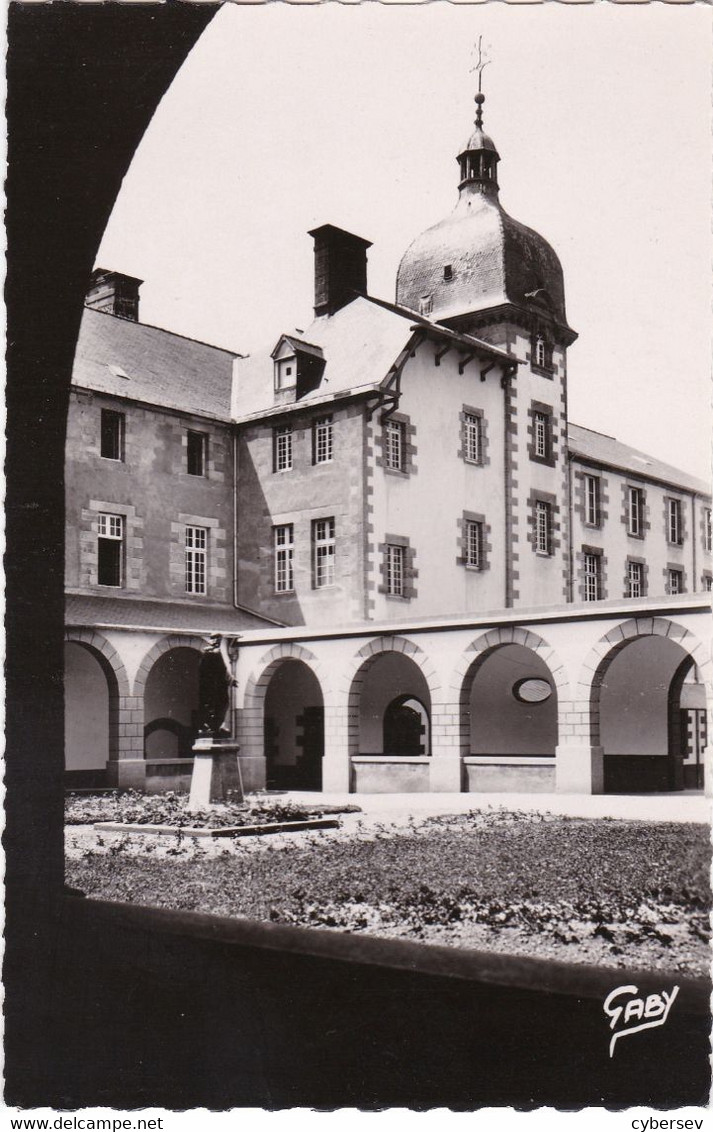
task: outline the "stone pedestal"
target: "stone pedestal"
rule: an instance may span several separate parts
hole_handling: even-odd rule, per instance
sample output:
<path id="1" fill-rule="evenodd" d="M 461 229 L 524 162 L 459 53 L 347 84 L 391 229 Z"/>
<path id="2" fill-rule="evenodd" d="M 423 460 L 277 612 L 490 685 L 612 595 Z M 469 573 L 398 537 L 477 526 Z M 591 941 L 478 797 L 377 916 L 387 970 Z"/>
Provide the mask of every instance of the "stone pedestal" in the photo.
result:
<path id="1" fill-rule="evenodd" d="M 243 788 L 238 768 L 238 744 L 230 740 L 199 739 L 193 746 L 194 763 L 188 807 L 189 811 L 205 809 L 213 802 L 221 802 L 226 800 L 228 791 L 232 791 L 234 800 L 243 801 Z"/>
<path id="2" fill-rule="evenodd" d="M 585 794 L 600 794 L 604 792 L 603 753 L 602 746 L 580 745 L 559 745 L 556 749 L 556 791 L 560 793 Z"/>

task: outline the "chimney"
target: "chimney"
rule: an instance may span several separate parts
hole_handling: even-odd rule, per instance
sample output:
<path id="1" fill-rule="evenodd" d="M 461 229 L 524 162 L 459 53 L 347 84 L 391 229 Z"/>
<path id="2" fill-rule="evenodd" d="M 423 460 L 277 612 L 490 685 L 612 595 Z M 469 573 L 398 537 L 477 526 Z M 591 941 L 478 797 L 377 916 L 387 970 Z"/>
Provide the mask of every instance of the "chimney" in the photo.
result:
<path id="1" fill-rule="evenodd" d="M 85 306 L 111 314 L 119 318 L 137 322 L 139 317 L 139 288 L 143 281 L 136 278 L 113 271 L 97 268 L 92 273 L 90 286 L 85 299 Z"/>
<path id="2" fill-rule="evenodd" d="M 331 315 L 349 303 L 358 295 L 367 295 L 367 249 L 372 246 L 370 242 L 332 225 L 324 225 L 309 232 L 314 240 L 315 266 L 315 315 Z"/>

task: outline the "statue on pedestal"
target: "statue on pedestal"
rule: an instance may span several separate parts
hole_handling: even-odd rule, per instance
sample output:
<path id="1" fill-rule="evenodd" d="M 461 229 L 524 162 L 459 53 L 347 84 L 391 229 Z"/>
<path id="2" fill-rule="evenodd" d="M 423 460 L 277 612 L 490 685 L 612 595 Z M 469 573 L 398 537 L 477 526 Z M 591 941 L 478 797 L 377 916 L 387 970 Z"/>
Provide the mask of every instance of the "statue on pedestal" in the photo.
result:
<path id="1" fill-rule="evenodd" d="M 231 737 L 231 730 L 225 721 L 229 706 L 229 689 L 238 683 L 231 674 L 221 649 L 222 637 L 220 633 L 212 633 L 199 662 L 199 717 L 198 738 L 222 739 Z"/>

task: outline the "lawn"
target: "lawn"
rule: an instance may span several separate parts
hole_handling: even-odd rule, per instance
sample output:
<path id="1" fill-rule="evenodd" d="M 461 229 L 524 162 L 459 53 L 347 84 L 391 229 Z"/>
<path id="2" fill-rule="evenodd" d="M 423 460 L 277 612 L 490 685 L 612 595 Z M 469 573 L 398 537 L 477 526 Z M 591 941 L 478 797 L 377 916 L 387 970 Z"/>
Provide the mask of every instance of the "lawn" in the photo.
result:
<path id="1" fill-rule="evenodd" d="M 360 829 L 356 814 L 336 833 L 294 835 L 209 849 L 179 838 L 169 847 L 158 847 L 154 838 L 115 838 L 74 853 L 67 866 L 67 882 L 92 896 L 147 905 L 503 951 L 619 966 L 639 966 L 695 974 L 707 974 L 710 846 L 707 826 L 636 821 L 592 820 L 491 811 L 422 820 L 408 827 Z"/>

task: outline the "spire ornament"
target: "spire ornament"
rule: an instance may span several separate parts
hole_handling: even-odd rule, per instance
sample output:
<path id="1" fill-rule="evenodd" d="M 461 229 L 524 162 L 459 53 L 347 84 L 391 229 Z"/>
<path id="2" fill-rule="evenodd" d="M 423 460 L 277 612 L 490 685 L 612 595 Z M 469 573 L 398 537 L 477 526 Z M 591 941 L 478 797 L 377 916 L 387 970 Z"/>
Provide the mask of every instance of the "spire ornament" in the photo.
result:
<path id="1" fill-rule="evenodd" d="M 475 96 L 474 100 L 476 104 L 476 112 L 475 125 L 477 129 L 482 129 L 482 106 L 485 100 L 485 96 L 482 92 L 482 78 L 484 69 L 492 60 L 487 57 L 487 50 L 483 51 L 482 35 L 478 37 L 477 46 L 473 48 L 473 54 L 477 49 L 477 60 L 470 69 L 471 73 L 477 72 L 478 76 L 478 90 Z"/>

